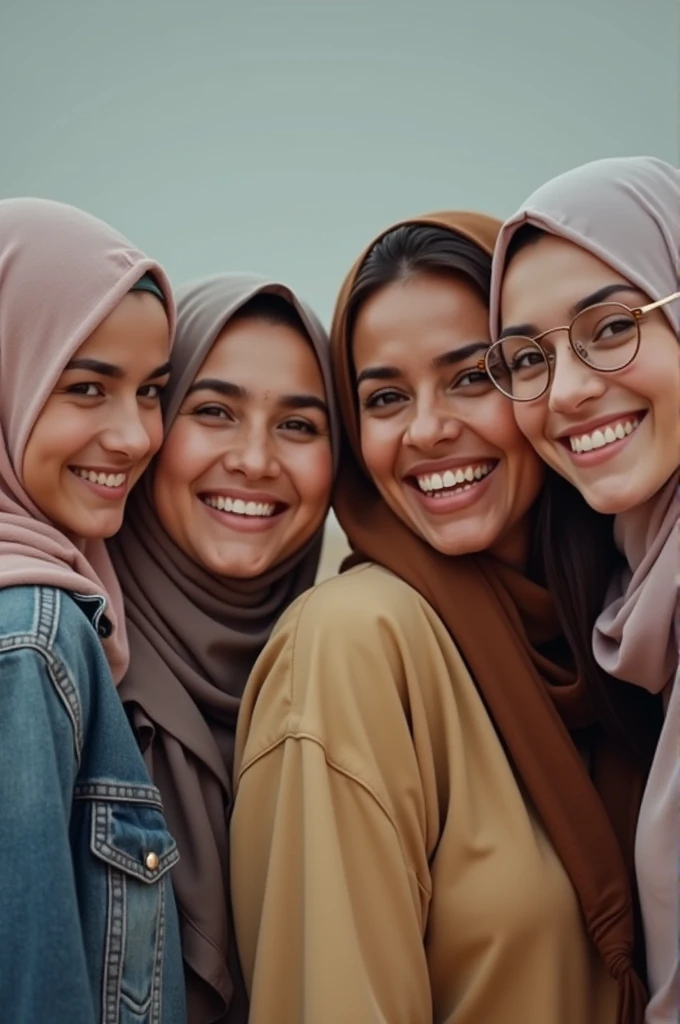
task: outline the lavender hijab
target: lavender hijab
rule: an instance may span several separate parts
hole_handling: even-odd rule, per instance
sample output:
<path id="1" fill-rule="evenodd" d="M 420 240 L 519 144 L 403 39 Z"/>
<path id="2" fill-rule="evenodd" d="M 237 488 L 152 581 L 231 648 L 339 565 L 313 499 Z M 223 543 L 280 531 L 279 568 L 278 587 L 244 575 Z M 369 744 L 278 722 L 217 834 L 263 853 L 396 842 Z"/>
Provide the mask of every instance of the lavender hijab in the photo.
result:
<path id="1" fill-rule="evenodd" d="M 615 520 L 615 539 L 627 563 L 620 576 L 612 581 L 606 604 L 594 627 L 593 646 L 597 660 L 610 675 L 663 695 L 668 712 L 640 811 L 636 844 L 636 865 L 645 927 L 651 999 L 646 1018 L 647 1024 L 663 1024 L 680 1019 L 680 912 L 678 866 L 680 843 L 680 682 L 672 683 L 679 661 L 674 625 L 678 602 L 678 522 L 680 518 L 679 475 L 677 470 L 660 491 L 640 506 L 618 514 Z M 491 324 L 494 335 L 499 327 L 501 282 L 508 245 L 515 231 L 526 222 L 572 241 L 620 273 L 655 301 L 680 290 L 680 171 L 655 157 L 601 159 L 561 175 L 538 189 L 502 228 L 495 255 L 492 277 Z M 661 307 L 677 335 L 680 330 L 680 300 Z"/>
<path id="2" fill-rule="evenodd" d="M 131 666 L 118 691 L 129 712 L 153 778 L 162 793 L 167 824 L 177 841 L 181 858 L 172 876 L 181 916 L 182 945 L 186 971 L 189 1024 L 246 1021 L 247 1011 L 231 930 L 228 885 L 228 823 L 232 797 L 231 774 L 235 728 L 242 693 L 251 668 L 286 606 L 314 583 L 321 551 L 322 531 L 311 538 L 301 550 L 256 580 L 237 580 L 217 577 L 188 558 L 167 535 L 156 516 L 150 496 L 150 470 L 131 497 L 123 529 L 110 547 L 125 599 Z M 166 426 L 170 429 L 188 389 L 226 323 L 249 300 L 262 292 L 283 296 L 298 313 L 320 365 L 331 410 L 331 438 L 337 463 L 338 428 L 333 407 L 328 337 L 314 315 L 287 287 L 259 276 L 223 274 L 186 287 L 178 292 L 178 329 L 172 358 L 173 369 L 166 407 Z"/>

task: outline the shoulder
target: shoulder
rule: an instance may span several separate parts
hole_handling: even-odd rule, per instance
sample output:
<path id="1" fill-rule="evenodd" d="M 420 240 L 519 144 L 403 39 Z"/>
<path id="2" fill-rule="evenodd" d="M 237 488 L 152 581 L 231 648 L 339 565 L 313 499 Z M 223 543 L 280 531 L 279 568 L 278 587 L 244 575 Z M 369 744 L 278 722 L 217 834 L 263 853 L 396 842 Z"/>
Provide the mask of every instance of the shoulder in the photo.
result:
<path id="1" fill-rule="evenodd" d="M 423 631 L 432 632 L 445 631 L 443 624 L 434 610 L 422 596 L 408 584 L 383 567 L 368 563 L 325 581 L 309 590 L 294 602 L 278 623 L 274 636 L 284 634 L 289 638 L 293 633 L 298 637 L 311 633 L 317 636 L 323 634 L 329 641 L 350 636 L 355 640 L 363 637 L 370 638 L 394 628 L 403 636 L 422 638 Z"/>
<path id="2" fill-rule="evenodd" d="M 359 719 L 369 731 L 382 728 L 391 715 L 394 721 L 402 721 L 413 694 L 434 685 L 434 680 L 448 680 L 455 650 L 448 632 L 430 605 L 411 587 L 385 569 L 369 564 L 321 583 L 298 599 L 284 614 L 251 673 L 240 708 L 237 746 L 240 752 L 247 743 L 244 759 L 247 763 L 286 736 L 316 736 L 326 745 L 335 737 L 353 732 Z"/>
<path id="3" fill-rule="evenodd" d="M 65 645 L 80 649 L 84 643 L 87 648 L 89 638 L 97 642 L 97 636 L 87 617 L 70 593 L 54 587 L 31 585 L 0 588 L 0 651 L 22 647 L 31 648 L 47 655 L 58 653 L 58 648 Z"/>

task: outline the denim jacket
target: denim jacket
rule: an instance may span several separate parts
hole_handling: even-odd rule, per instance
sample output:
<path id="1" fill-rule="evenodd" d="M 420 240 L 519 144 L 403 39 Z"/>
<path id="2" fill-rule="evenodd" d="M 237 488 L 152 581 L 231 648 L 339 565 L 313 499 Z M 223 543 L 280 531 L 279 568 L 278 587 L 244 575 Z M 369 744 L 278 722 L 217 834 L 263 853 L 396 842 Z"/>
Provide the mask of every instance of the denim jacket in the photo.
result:
<path id="1" fill-rule="evenodd" d="M 48 587 L 26 586 L 0 589 L 0 1022 L 13 1024 L 186 1024 L 184 985 L 177 914 L 168 872 L 178 859 L 176 844 L 165 827 L 159 791 L 152 785 L 117 694 L 99 637 L 110 631 L 102 598 L 83 597 Z"/>

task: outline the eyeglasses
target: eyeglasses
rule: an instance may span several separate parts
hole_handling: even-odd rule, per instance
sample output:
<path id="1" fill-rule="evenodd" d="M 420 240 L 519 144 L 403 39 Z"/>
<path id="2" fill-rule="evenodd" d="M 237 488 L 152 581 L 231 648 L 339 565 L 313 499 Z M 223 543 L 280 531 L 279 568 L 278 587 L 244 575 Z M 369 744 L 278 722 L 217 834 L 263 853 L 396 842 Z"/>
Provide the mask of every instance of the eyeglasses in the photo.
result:
<path id="1" fill-rule="evenodd" d="M 549 389 L 554 369 L 555 355 L 546 352 L 540 343 L 548 336 L 560 331 L 567 331 L 571 349 L 582 362 L 599 372 L 610 373 L 623 369 L 634 360 L 639 350 L 641 338 L 640 323 L 647 314 L 680 297 L 680 290 L 668 297 L 635 309 L 616 303 L 600 303 L 587 308 L 576 315 L 568 326 L 554 328 L 534 338 L 515 336 L 504 337 L 491 345 L 478 365 L 478 369 L 485 371 L 497 389 L 513 401 L 526 402 L 540 398 Z"/>

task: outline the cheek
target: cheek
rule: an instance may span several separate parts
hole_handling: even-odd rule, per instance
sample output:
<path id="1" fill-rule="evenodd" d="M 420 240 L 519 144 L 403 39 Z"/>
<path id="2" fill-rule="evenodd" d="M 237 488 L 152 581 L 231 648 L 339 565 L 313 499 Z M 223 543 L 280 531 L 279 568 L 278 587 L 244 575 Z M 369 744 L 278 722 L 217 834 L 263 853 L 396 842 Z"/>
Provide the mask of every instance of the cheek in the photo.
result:
<path id="1" fill-rule="evenodd" d="M 379 420 L 366 417 L 360 422 L 360 441 L 362 457 L 369 473 L 375 480 L 381 480 L 393 473 L 400 446 L 400 436 L 395 427 L 389 420 Z"/>
<path id="2" fill-rule="evenodd" d="M 312 512 L 325 516 L 330 500 L 332 481 L 332 458 L 330 444 L 316 444 L 305 449 L 303 445 L 294 458 L 288 460 L 288 471 L 292 482 L 303 504 L 307 505 Z"/>
<path id="3" fill-rule="evenodd" d="M 515 403 L 513 415 L 517 428 L 526 439 L 538 450 L 546 443 L 545 436 L 545 431 L 547 412 L 547 404 L 544 400 L 539 402 Z"/>
<path id="4" fill-rule="evenodd" d="M 24 453 L 22 471 L 24 476 L 32 470 L 56 462 L 66 463 L 86 447 L 97 433 L 97 426 L 92 412 L 70 408 L 50 408 L 49 403 L 37 421 L 29 437 Z"/>
<path id="5" fill-rule="evenodd" d="M 143 422 L 149 441 L 149 460 L 158 453 L 162 445 L 164 432 L 163 427 L 162 414 L 160 408 L 156 408 L 145 413 Z"/>
<path id="6" fill-rule="evenodd" d="M 190 486 L 214 462 L 217 437 L 211 437 L 209 432 L 198 428 L 196 424 L 187 419 L 179 419 L 170 429 L 162 445 L 157 462 L 155 486 L 166 491 Z"/>

